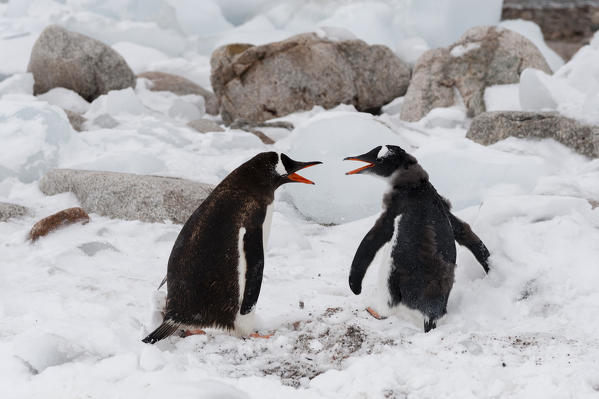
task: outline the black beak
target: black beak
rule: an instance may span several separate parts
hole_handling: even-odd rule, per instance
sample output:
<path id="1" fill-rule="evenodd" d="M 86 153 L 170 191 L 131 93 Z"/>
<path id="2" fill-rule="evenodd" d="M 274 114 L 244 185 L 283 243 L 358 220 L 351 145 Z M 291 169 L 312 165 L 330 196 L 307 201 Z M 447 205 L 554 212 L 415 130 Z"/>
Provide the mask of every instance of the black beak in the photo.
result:
<path id="1" fill-rule="evenodd" d="M 376 166 L 377 156 L 381 148 L 380 146 L 364 154 L 356 156 L 352 156 L 344 158 L 343 160 L 350 160 L 364 162 L 368 164 L 352 171 L 346 172 L 346 175 L 358 174 L 367 169 Z"/>
<path id="2" fill-rule="evenodd" d="M 281 154 L 281 160 L 287 172 L 287 179 L 291 182 L 298 182 L 308 184 L 316 184 L 310 180 L 303 177 L 296 173 L 297 171 L 316 165 L 323 163 L 319 161 L 303 162 L 296 161 L 290 158 L 284 154 Z"/>

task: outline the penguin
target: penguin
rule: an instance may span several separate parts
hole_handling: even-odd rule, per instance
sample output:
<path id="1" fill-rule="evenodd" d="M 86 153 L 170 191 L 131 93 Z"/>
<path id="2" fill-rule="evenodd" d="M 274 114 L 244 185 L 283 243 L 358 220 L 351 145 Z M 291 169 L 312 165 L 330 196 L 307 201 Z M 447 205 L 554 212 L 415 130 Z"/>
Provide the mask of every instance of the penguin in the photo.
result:
<path id="1" fill-rule="evenodd" d="M 355 295 L 361 294 L 363 277 L 378 251 L 389 242 L 389 257 L 381 266 L 384 271 L 381 281 L 381 291 L 386 294 L 387 312 L 403 305 L 424 315 L 424 331 L 428 332 L 436 326 L 436 321 L 445 314 L 448 298 L 453 284 L 456 259 L 456 241 L 470 250 L 488 274 L 490 252 L 481 240 L 471 229 L 469 225 L 452 214 L 450 202 L 441 196 L 430 182 L 427 172 L 420 166 L 415 158 L 397 145 L 377 146 L 363 155 L 347 157 L 343 160 L 361 161 L 368 164 L 345 174 L 351 175 L 360 174 L 370 174 L 386 179 L 390 186 L 383 199 L 383 211 L 374 225 L 362 240 L 353 259 L 349 277 L 349 287 Z M 383 318 L 370 307 L 366 310 L 376 318 Z"/>
<path id="2" fill-rule="evenodd" d="M 251 333 L 254 310 L 260 292 L 263 274 L 265 248 L 270 228 L 275 190 L 288 182 L 315 184 L 295 172 L 322 162 L 298 162 L 281 153 L 265 152 L 257 155 L 234 170 L 219 184 L 194 212 L 184 225 L 174 244 L 168 262 L 166 282 L 167 286 L 167 297 L 164 319 L 161 325 L 141 341 L 152 344 L 182 330 L 184 336 L 195 334 L 204 334 L 203 328 L 216 328 L 232 332 L 239 336 L 269 337 Z"/>

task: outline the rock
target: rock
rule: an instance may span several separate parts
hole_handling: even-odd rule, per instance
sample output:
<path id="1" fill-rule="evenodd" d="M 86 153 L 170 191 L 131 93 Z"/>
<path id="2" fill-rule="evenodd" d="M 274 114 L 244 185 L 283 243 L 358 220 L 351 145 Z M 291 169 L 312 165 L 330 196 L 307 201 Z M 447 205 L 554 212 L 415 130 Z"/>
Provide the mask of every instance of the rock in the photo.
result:
<path id="1" fill-rule="evenodd" d="M 0 202 L 0 222 L 5 222 L 12 218 L 16 218 L 26 216 L 31 214 L 31 212 L 28 208 L 18 205 L 10 203 Z"/>
<path id="2" fill-rule="evenodd" d="M 57 25 L 51 25 L 42 32 L 33 47 L 27 71 L 34 74 L 34 95 L 44 93 L 56 87 L 62 87 L 73 90 L 86 100 L 90 102 L 99 96 L 108 92 L 134 86 L 135 82 L 135 75 L 121 56 L 110 47 L 96 40 L 84 35 L 69 31 Z"/>
<path id="3" fill-rule="evenodd" d="M 80 132 L 84 130 L 83 125 L 86 121 L 86 119 L 81 115 L 75 112 L 68 110 L 64 109 L 65 112 L 71 125 L 76 131 Z"/>
<path id="4" fill-rule="evenodd" d="M 187 95 L 192 94 L 204 96 L 206 112 L 212 115 L 218 115 L 218 102 L 214 94 L 198 85 L 190 80 L 174 74 L 154 71 L 150 71 L 139 74 L 137 78 L 144 78 L 150 81 L 149 89 L 153 91 L 168 91 L 178 95 Z"/>
<path id="5" fill-rule="evenodd" d="M 410 76 L 409 67 L 403 62 L 386 46 L 376 45 L 371 46 L 360 40 L 334 41 L 309 33 L 294 36 L 283 41 L 257 46 L 245 44 L 231 44 L 216 49 L 211 56 L 211 84 L 220 103 L 220 110 L 223 120 L 228 124 L 239 118 L 252 122 L 260 122 L 285 115 L 300 110 L 308 110 L 317 104 L 327 109 L 342 104 L 353 104 L 358 110 L 373 112 L 395 98 L 405 94 Z"/>
<path id="6" fill-rule="evenodd" d="M 139 220 L 147 222 L 162 222 L 166 220 L 171 220 L 177 223 L 184 223 L 195 210 L 210 193 L 214 189 L 212 185 L 177 178 L 110 172 L 62 169 L 54 169 L 46 174 L 39 183 L 40 190 L 47 195 L 52 195 L 64 192 L 72 192 L 79 200 L 83 209 L 90 213 L 96 213 L 103 216 L 129 220 Z"/>
<path id="7" fill-rule="evenodd" d="M 197 119 L 187 123 L 187 126 L 201 133 L 216 132 L 224 132 L 225 130 L 220 127 L 217 123 L 211 120 L 207 119 Z"/>
<path id="8" fill-rule="evenodd" d="M 434 108 L 451 106 L 455 103 L 454 88 L 460 93 L 468 111 L 468 116 L 475 116 L 485 111 L 484 96 L 485 88 L 489 86 L 518 83 L 521 72 L 527 68 L 535 68 L 551 74 L 551 70 L 541 53 L 532 42 L 516 32 L 495 27 L 480 26 L 469 29 L 459 41 L 448 47 L 426 51 L 419 59 L 414 68 L 413 76 L 402 106 L 400 117 L 406 121 L 418 121 Z"/>
<path id="9" fill-rule="evenodd" d="M 467 137 L 483 145 L 489 145 L 509 137 L 528 138 L 551 138 L 588 157 L 599 157 L 599 127 L 586 125 L 574 120 L 552 112 L 541 112 L 498 111 L 483 113 L 474 118 L 467 133 Z"/>
<path id="10" fill-rule="evenodd" d="M 45 236 L 49 233 L 59 228 L 76 223 L 80 222 L 83 224 L 88 223 L 90 219 L 87 213 L 81 207 L 76 207 L 72 208 L 66 209 L 47 217 L 37 222 L 32 228 L 29 234 L 29 238 L 34 241 L 43 236 Z"/>

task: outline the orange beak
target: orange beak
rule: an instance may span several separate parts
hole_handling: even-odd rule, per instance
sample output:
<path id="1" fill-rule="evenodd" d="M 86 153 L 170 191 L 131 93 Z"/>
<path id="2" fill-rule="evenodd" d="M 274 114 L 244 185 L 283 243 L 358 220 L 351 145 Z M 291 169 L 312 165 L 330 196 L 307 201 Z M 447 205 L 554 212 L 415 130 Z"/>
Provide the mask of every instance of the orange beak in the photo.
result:
<path id="1" fill-rule="evenodd" d="M 308 184 L 314 184 L 312 185 L 316 184 L 310 180 L 303 177 L 296 173 L 291 174 L 286 177 L 290 180 L 297 182 Z M 315 165 L 318 163 L 314 163 L 306 166 L 300 169 L 301 170 Z"/>
<path id="2" fill-rule="evenodd" d="M 375 164 L 370 162 L 364 161 L 357 158 L 346 158 L 343 160 L 351 160 L 356 161 L 365 162 L 368 164 L 364 166 L 354 170 L 345 173 L 348 175 L 356 174 L 368 168 L 375 166 Z"/>

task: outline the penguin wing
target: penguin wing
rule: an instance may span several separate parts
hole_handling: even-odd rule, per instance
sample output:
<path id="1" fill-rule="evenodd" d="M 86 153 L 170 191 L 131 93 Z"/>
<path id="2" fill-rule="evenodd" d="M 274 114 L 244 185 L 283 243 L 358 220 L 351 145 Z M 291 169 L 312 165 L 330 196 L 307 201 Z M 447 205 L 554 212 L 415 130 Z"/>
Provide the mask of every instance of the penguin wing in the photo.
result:
<path id="1" fill-rule="evenodd" d="M 454 235 L 455 240 L 461 245 L 467 247 L 472 253 L 485 271 L 487 274 L 489 271 L 489 267 L 488 260 L 490 253 L 482 241 L 472 230 L 469 224 L 461 220 L 451 213 L 451 206 L 448 200 L 439 195 L 439 197 L 442 202 L 450 222 Z"/>
<path id="2" fill-rule="evenodd" d="M 256 216 L 250 226 L 246 227 L 246 232 L 243 239 L 245 256 L 247 264 L 246 273 L 244 294 L 240 310 L 240 315 L 245 315 L 251 312 L 257 302 L 259 295 L 263 276 L 264 260 L 263 234 L 262 229 L 262 224 L 265 214 Z"/>
<path id="3" fill-rule="evenodd" d="M 394 229 L 394 216 L 390 212 L 386 211 L 379 218 L 371 229 L 362 240 L 359 246 L 352 262 L 349 279 L 350 289 L 357 295 L 361 293 L 361 288 L 362 281 L 367 270 L 379 249 L 392 238 Z"/>

